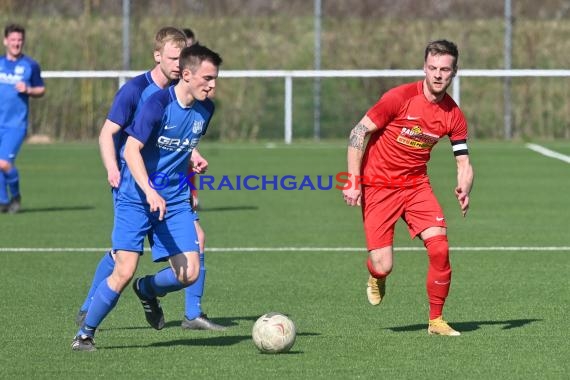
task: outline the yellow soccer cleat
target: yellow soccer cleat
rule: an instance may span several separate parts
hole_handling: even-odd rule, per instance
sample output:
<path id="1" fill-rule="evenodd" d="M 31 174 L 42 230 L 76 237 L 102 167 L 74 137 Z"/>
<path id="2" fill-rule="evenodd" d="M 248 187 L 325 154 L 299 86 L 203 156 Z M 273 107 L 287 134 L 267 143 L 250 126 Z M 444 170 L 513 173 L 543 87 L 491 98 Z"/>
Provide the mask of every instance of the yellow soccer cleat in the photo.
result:
<path id="1" fill-rule="evenodd" d="M 450 327 L 447 322 L 443 320 L 441 316 L 433 320 L 429 320 L 428 333 L 430 335 L 454 336 L 461 336 L 460 332 L 457 331 Z"/>
<path id="2" fill-rule="evenodd" d="M 382 301 L 384 297 L 385 293 L 385 289 L 386 279 L 385 277 L 381 278 L 376 278 L 370 275 L 368 280 L 367 287 L 367 295 L 369 303 L 373 305 L 379 305 Z"/>

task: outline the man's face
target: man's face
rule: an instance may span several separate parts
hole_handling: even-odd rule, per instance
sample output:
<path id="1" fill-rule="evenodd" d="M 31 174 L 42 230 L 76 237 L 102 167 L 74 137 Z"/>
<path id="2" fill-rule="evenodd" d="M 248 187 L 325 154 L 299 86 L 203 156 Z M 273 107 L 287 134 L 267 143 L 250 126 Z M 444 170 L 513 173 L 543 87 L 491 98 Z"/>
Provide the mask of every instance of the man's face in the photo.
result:
<path id="1" fill-rule="evenodd" d="M 24 38 L 22 33 L 17 32 L 13 32 L 7 35 L 4 39 L 4 45 L 6 48 L 6 52 L 8 56 L 14 58 L 20 56 L 22 52 L 24 45 Z"/>
<path id="2" fill-rule="evenodd" d="M 155 59 L 160 66 L 162 72 L 170 81 L 174 80 L 179 79 L 180 75 L 179 64 L 179 59 L 181 48 L 171 42 L 167 42 L 163 48 L 162 52 L 155 52 Z"/>
<path id="3" fill-rule="evenodd" d="M 454 58 L 450 55 L 433 55 L 429 54 L 424 65 L 424 71 L 426 75 L 426 82 L 429 92 L 435 96 L 439 96 L 446 92 L 447 89 L 451 83 L 456 71 L 454 67 Z"/>
<path id="4" fill-rule="evenodd" d="M 216 84 L 216 80 L 218 76 L 218 69 L 214 64 L 209 61 L 202 61 L 195 73 L 193 73 L 187 69 L 183 70 L 183 80 L 188 83 L 188 87 L 191 94 L 194 99 L 201 101 L 205 100 L 214 91 Z"/>

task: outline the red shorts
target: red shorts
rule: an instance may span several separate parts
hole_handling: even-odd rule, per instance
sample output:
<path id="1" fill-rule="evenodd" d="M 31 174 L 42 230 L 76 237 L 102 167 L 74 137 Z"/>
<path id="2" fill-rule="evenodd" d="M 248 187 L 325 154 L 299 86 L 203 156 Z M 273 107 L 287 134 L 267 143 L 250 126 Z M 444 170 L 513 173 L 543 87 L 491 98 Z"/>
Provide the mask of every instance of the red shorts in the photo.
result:
<path id="1" fill-rule="evenodd" d="M 393 245 L 394 228 L 397 221 L 401 216 L 406 223 L 412 240 L 428 227 L 446 227 L 443 211 L 433 192 L 430 184 L 426 182 L 409 188 L 402 187 L 392 188 L 363 186 L 362 195 L 362 211 L 368 251 Z"/>

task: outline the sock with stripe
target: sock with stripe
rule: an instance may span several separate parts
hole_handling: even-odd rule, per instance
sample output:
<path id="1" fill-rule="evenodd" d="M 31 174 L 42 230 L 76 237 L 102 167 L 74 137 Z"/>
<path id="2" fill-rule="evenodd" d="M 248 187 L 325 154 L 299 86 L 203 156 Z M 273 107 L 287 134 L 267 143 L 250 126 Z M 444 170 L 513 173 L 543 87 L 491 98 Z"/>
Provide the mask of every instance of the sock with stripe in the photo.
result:
<path id="1" fill-rule="evenodd" d="M 78 331 L 77 335 L 83 335 L 94 336 L 95 331 L 103 320 L 116 305 L 120 296 L 120 293 L 113 291 L 108 285 L 107 280 L 103 280 L 98 286 L 88 311 L 83 325 Z"/>
<path id="2" fill-rule="evenodd" d="M 204 254 L 203 252 L 199 254 L 200 261 L 200 265 L 199 276 L 196 281 L 189 286 L 185 288 L 185 314 L 186 318 L 190 319 L 194 319 L 198 317 L 202 314 L 201 303 L 201 299 L 204 292 L 204 288 L 206 272 Z"/>
<path id="3" fill-rule="evenodd" d="M 105 280 L 110 276 L 113 271 L 115 265 L 115 261 L 113 259 L 111 251 L 107 251 L 104 255 L 99 262 L 93 277 L 91 285 L 86 298 L 80 309 L 82 311 L 87 311 L 91 303 L 93 296 L 101 282 Z"/>
<path id="4" fill-rule="evenodd" d="M 424 246 L 426 247 L 429 261 L 426 283 L 427 293 L 430 307 L 429 316 L 429 320 L 442 316 L 442 312 L 450 287 L 452 273 L 449 258 L 449 249 L 448 240 L 446 235 L 438 235 L 424 240 Z"/>
<path id="5" fill-rule="evenodd" d="M 143 296 L 147 298 L 163 297 L 168 293 L 185 288 L 187 285 L 182 284 L 176 277 L 174 272 L 171 267 L 166 267 L 161 270 L 152 276 L 143 277 L 139 283 L 140 290 Z"/>
<path id="6" fill-rule="evenodd" d="M 16 197 L 20 195 L 19 180 L 19 172 L 16 166 L 12 165 L 11 169 L 5 174 L 6 182 L 10 191 L 11 196 L 12 198 Z"/>

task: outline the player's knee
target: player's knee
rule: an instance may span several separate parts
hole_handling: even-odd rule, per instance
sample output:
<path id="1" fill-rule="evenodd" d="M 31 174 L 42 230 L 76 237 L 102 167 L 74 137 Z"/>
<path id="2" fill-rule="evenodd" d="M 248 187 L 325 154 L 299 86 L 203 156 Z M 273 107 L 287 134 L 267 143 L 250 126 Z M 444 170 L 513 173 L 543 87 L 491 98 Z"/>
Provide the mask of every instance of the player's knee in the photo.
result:
<path id="1" fill-rule="evenodd" d="M 188 286 L 192 284 L 198 279 L 199 275 L 199 269 L 197 270 L 187 270 L 181 273 L 177 276 L 178 281 L 184 285 L 184 286 Z"/>
<path id="2" fill-rule="evenodd" d="M 7 172 L 11 170 L 12 166 L 10 162 L 5 160 L 0 160 L 0 170 L 4 172 Z"/>
<path id="3" fill-rule="evenodd" d="M 386 277 L 391 273 L 392 269 L 392 261 L 388 262 L 387 260 L 380 260 L 374 261 L 369 257 L 366 262 L 367 267 L 369 272 L 373 277 L 377 278 L 381 278 Z"/>
<path id="4" fill-rule="evenodd" d="M 136 266 L 134 266 L 119 260 L 115 261 L 115 266 L 113 270 L 112 275 L 119 286 L 123 287 L 127 286 L 134 276 L 136 270 Z"/>

